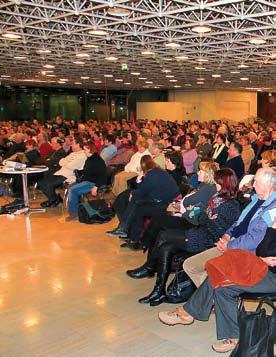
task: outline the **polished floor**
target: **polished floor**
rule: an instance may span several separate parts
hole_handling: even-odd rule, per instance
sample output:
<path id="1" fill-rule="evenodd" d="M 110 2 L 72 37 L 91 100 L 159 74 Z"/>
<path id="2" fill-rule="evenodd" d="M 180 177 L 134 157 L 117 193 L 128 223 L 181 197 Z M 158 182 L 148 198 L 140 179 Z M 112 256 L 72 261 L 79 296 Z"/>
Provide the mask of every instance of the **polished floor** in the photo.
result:
<path id="1" fill-rule="evenodd" d="M 161 324 L 157 317 L 158 311 L 173 307 L 166 304 L 153 308 L 138 304 L 137 299 L 150 291 L 153 283 L 153 279 L 133 280 L 127 277 L 125 273 L 126 269 L 137 266 L 143 262 L 143 253 L 123 250 L 119 247 L 119 240 L 105 236 L 104 232 L 116 225 L 115 219 L 106 225 L 84 225 L 76 222 L 64 223 L 61 207 L 42 214 L 33 214 L 29 216 L 0 216 L 0 257 L 0 357 L 65 356 L 166 356 L 205 357 L 218 355 L 210 349 L 211 342 L 216 341 L 214 315 L 208 323 L 197 322 L 190 326 L 169 327 Z"/>

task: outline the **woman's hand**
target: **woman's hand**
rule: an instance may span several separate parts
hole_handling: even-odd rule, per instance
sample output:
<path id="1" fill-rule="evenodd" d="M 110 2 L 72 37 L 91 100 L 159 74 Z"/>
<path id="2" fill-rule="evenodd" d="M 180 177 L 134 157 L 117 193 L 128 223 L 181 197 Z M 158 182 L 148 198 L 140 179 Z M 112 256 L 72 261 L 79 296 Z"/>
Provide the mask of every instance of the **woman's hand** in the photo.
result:
<path id="1" fill-rule="evenodd" d="M 276 265 L 276 257 L 270 257 L 262 258 L 261 256 L 261 258 L 267 265 L 271 267 L 275 267 Z"/>
<path id="2" fill-rule="evenodd" d="M 92 197 L 93 196 L 97 196 L 97 191 L 98 189 L 95 185 L 91 190 Z"/>
<path id="3" fill-rule="evenodd" d="M 212 220 L 216 220 L 218 216 L 218 214 L 215 214 L 210 217 L 208 217 Z"/>

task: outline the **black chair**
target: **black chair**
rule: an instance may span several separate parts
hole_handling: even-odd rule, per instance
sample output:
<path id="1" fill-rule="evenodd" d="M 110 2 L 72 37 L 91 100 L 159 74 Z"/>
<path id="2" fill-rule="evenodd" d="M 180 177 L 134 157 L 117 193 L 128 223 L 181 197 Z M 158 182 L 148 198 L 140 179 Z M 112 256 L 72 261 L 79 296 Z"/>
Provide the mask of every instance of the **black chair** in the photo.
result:
<path id="1" fill-rule="evenodd" d="M 243 302 L 244 300 L 261 302 L 264 301 L 268 301 L 273 303 L 276 302 L 276 293 L 242 293 L 239 297 L 239 305 L 238 303 L 239 309 L 243 306 Z"/>

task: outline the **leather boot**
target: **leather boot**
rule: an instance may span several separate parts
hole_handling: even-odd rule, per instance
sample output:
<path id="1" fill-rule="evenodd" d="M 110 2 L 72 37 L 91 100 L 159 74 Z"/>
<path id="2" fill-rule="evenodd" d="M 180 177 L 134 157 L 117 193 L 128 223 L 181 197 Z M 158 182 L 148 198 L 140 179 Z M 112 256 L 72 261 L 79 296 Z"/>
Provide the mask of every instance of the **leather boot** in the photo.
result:
<path id="1" fill-rule="evenodd" d="M 155 273 L 153 267 L 146 262 L 145 264 L 140 267 L 133 270 L 129 270 L 125 273 L 130 277 L 136 279 L 141 279 L 146 277 L 151 278 L 149 277 L 154 277 Z"/>

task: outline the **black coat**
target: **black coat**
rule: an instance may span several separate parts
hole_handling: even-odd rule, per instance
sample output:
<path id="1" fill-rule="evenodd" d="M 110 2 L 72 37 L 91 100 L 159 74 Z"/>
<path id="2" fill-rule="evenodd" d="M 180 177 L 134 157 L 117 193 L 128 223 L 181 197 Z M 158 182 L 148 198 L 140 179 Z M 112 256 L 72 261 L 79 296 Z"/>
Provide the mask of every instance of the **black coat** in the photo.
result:
<path id="1" fill-rule="evenodd" d="M 99 155 L 98 153 L 94 153 L 94 154 L 86 159 L 83 170 L 82 171 L 82 181 L 87 181 L 95 183 L 96 187 L 99 187 L 107 184 L 107 172 L 106 165 L 104 161 Z"/>
<path id="2" fill-rule="evenodd" d="M 53 173 L 60 169 L 59 161 L 66 156 L 66 153 L 63 148 L 61 148 L 58 150 L 53 151 L 49 157 L 45 160 L 44 160 L 43 164 L 45 164 L 49 169 L 48 173 Z"/>
<path id="3" fill-rule="evenodd" d="M 235 157 L 231 159 L 230 159 L 226 162 L 224 166 L 231 169 L 235 172 L 238 179 L 241 180 L 241 179 L 244 175 L 244 163 L 240 155 Z"/>

